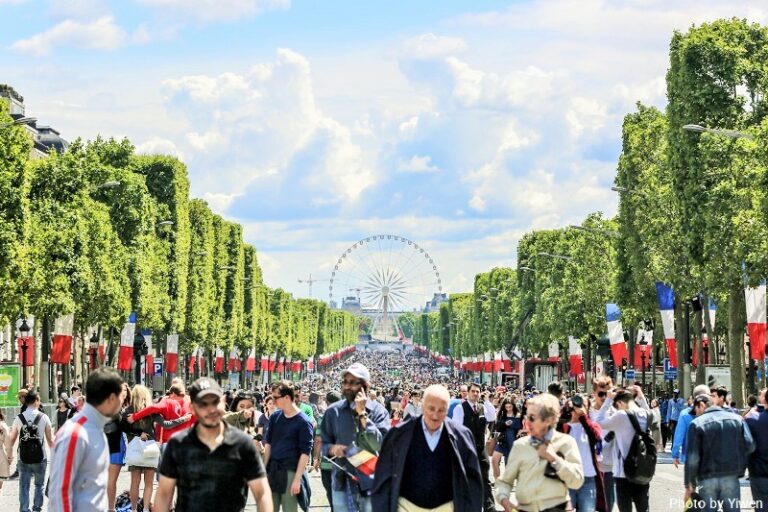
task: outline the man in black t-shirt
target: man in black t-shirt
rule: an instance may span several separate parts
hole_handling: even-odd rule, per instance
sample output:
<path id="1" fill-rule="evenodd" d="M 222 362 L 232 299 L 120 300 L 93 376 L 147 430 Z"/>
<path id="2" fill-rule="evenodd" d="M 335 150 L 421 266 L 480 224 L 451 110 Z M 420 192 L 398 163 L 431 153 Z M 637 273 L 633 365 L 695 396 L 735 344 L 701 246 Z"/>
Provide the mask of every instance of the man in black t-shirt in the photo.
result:
<path id="1" fill-rule="evenodd" d="M 153 511 L 166 512 L 170 510 L 174 492 L 178 488 L 176 512 L 186 512 L 202 510 L 215 510 L 219 512 L 240 512 L 244 510 L 247 499 L 247 487 L 251 490 L 257 504 L 257 510 L 263 512 L 272 511 L 272 500 L 263 462 L 251 438 L 243 432 L 222 422 L 223 409 L 219 407 L 223 392 L 216 382 L 207 378 L 200 378 L 189 387 L 192 409 L 198 419 L 194 427 L 172 437 L 166 445 L 159 467 L 160 479 Z"/>

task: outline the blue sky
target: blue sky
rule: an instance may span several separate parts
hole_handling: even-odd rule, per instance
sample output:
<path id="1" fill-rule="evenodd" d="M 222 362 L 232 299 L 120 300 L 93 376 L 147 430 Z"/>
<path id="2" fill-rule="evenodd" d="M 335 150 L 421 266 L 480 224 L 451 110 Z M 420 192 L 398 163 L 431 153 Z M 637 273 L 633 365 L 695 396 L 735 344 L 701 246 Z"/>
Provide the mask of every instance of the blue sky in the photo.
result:
<path id="1" fill-rule="evenodd" d="M 439 267 L 445 292 L 471 289 L 474 273 L 515 262 L 515 244 L 526 231 L 578 223 L 592 210 L 614 215 L 618 200 L 610 190 L 620 147 L 621 121 L 638 100 L 664 108 L 668 42 L 673 31 L 720 17 L 736 16 L 766 24 L 766 9 L 761 1 L 666 0 L 395 1 L 181 0 L 0 0 L 0 49 L 5 81 L 25 96 L 28 113 L 59 129 L 66 138 L 127 135 L 140 151 L 176 154 L 189 166 L 193 196 L 205 198 L 216 212 L 244 224 L 246 240 L 257 247 L 268 284 L 306 296 L 308 288 L 295 282 L 302 276 L 329 277 L 340 253 L 359 239 L 388 232 L 414 240 L 428 251 Z M 328 297 L 316 287 L 315 296 Z"/>

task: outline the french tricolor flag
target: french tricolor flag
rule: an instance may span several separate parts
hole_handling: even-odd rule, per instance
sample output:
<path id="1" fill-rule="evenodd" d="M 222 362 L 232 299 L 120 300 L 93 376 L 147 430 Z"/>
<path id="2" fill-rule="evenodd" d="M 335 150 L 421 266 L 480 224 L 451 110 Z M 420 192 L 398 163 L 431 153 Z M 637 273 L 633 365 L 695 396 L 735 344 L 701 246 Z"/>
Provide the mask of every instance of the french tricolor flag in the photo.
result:
<path id="1" fill-rule="evenodd" d="M 265 372 L 269 370 L 269 359 L 268 355 L 264 354 L 262 354 L 261 359 L 261 371 Z"/>
<path id="2" fill-rule="evenodd" d="M 251 347 L 248 357 L 246 361 L 246 371 L 251 372 L 255 372 L 256 368 L 256 349 Z"/>
<path id="3" fill-rule="evenodd" d="M 714 301 L 710 296 L 709 301 L 709 313 L 711 328 L 714 332 L 715 327 L 716 317 L 716 311 L 717 309 Z M 703 346 L 708 347 L 709 345 L 709 334 L 706 329 L 706 321 L 704 317 L 702 317 L 702 336 Z M 705 365 L 710 362 L 705 360 Z M 707 359 L 712 360 L 709 356 Z M 710 352 L 707 352 L 708 357 L 709 353 Z"/>
<path id="4" fill-rule="evenodd" d="M 314 363 L 313 358 L 309 358 L 307 362 L 307 370 L 310 371 L 314 371 Z"/>
<path id="5" fill-rule="evenodd" d="M 609 302 L 606 306 L 606 314 L 608 334 L 611 350 L 612 357 L 615 365 L 621 365 L 624 358 L 628 360 L 628 353 L 624 337 L 621 319 L 621 313 L 619 307 L 615 304 Z"/>
<path id="6" fill-rule="evenodd" d="M 117 369 L 124 371 L 129 371 L 131 367 L 133 355 L 133 345 L 135 334 L 137 316 L 136 312 L 132 312 L 129 317 L 128 320 L 122 329 L 120 337 L 120 346 L 118 356 L 118 362 Z"/>
<path id="7" fill-rule="evenodd" d="M 233 347 L 229 353 L 228 370 L 230 372 L 240 372 L 240 362 L 238 353 L 237 348 Z"/>
<path id="8" fill-rule="evenodd" d="M 656 288 L 666 347 L 671 367 L 677 368 L 678 364 L 676 350 L 674 322 L 674 313 L 675 295 L 672 288 L 660 282 L 656 282 Z"/>
<path id="9" fill-rule="evenodd" d="M 195 366 L 197 362 L 197 356 L 200 350 L 199 348 L 194 348 L 191 353 L 189 363 L 188 372 L 190 376 L 194 374 L 195 368 Z M 167 359 L 167 355 L 166 353 L 166 357 Z"/>
<path id="10" fill-rule="evenodd" d="M 145 357 L 145 372 L 148 376 L 153 374 L 153 366 L 154 360 L 152 342 L 152 337 L 151 330 L 145 329 L 141 331 L 147 346 L 147 354 Z"/>
<path id="11" fill-rule="evenodd" d="M 177 373 L 178 367 L 178 340 L 179 338 L 178 334 L 168 334 L 166 342 L 166 350 L 165 359 L 166 371 L 173 374 Z M 193 366 L 192 362 L 189 366 Z"/>
<path id="12" fill-rule="evenodd" d="M 750 342 L 750 358 L 762 362 L 765 356 L 766 330 L 766 285 L 763 281 L 758 287 L 745 289 L 747 318 L 747 325 Z"/>
<path id="13" fill-rule="evenodd" d="M 570 373 L 573 376 L 580 376 L 583 372 L 582 348 L 576 339 L 573 336 L 569 336 L 569 351 Z"/>
<path id="14" fill-rule="evenodd" d="M 219 374 L 224 372 L 224 354 L 223 350 L 217 347 L 215 350 L 215 354 L 214 367 L 215 373 L 219 373 Z"/>
<path id="15" fill-rule="evenodd" d="M 49 359 L 51 363 L 67 365 L 70 361 L 72 349 L 73 331 L 73 325 L 74 315 L 70 314 L 56 319 L 54 325 L 53 337 L 51 351 Z"/>
<path id="16" fill-rule="evenodd" d="M 548 346 L 548 360 L 554 362 L 559 361 L 559 342 L 551 342 Z"/>

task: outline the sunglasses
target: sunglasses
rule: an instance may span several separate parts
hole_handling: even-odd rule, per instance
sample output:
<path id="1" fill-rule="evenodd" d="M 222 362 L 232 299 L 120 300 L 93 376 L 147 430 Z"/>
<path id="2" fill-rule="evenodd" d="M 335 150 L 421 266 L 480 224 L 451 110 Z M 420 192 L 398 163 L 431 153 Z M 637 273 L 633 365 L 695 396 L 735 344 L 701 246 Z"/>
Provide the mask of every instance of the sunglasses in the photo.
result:
<path id="1" fill-rule="evenodd" d="M 535 415 L 528 414 L 527 416 L 526 414 L 526 419 L 530 422 L 535 422 L 537 418 Z"/>

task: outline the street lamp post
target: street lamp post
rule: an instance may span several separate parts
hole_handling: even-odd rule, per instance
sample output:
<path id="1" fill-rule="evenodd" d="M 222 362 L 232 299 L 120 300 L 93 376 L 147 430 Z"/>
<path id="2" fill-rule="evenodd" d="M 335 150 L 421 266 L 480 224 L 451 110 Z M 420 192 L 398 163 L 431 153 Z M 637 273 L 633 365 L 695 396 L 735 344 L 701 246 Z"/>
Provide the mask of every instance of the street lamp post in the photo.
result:
<path id="1" fill-rule="evenodd" d="M 32 124 L 36 123 L 37 119 L 33 117 L 21 117 L 11 122 L 0 124 L 0 129 L 4 129 L 19 125 L 25 125 Z"/>
<path id="2" fill-rule="evenodd" d="M 29 346 L 29 334 L 30 330 L 31 330 L 26 321 L 26 318 L 23 318 L 21 324 L 18 329 L 20 334 L 20 345 L 22 352 L 22 369 L 23 387 L 27 387 L 27 353 Z"/>
<path id="3" fill-rule="evenodd" d="M 708 133 L 735 139 L 742 138 L 752 140 L 753 136 L 747 133 L 740 132 L 735 130 L 711 128 L 696 124 L 687 124 L 682 127 L 683 130 L 696 133 Z"/>

